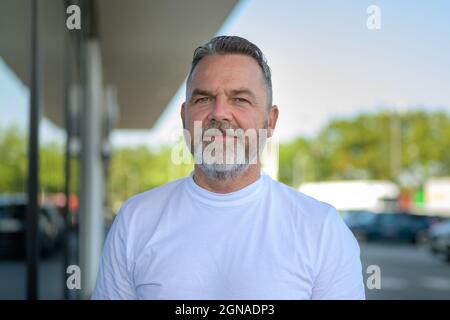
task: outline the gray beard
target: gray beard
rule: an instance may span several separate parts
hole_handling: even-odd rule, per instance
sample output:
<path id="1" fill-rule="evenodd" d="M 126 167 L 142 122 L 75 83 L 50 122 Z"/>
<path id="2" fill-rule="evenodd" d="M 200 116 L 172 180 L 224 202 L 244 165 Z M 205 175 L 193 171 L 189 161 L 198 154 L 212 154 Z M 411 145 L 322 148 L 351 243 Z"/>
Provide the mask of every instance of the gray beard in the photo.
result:
<path id="1" fill-rule="evenodd" d="M 225 160 L 225 163 L 210 163 L 209 161 L 205 161 L 205 158 L 203 154 L 203 150 L 205 149 L 205 145 L 202 140 L 201 143 L 203 143 L 202 153 L 198 148 L 193 148 L 193 154 L 195 159 L 201 159 L 200 163 L 196 162 L 198 167 L 203 171 L 208 178 L 214 181 L 228 181 L 233 180 L 237 178 L 247 171 L 250 167 L 250 165 L 255 163 L 254 159 L 258 159 L 258 148 L 254 152 L 250 152 L 244 145 L 245 151 L 245 159 L 244 163 L 240 162 L 236 163 L 236 153 L 232 156 L 235 163 L 227 163 Z M 219 123 L 215 123 L 212 125 L 208 126 L 205 130 L 213 128 L 220 129 L 220 131 L 225 132 L 223 131 L 230 128 L 234 129 L 238 129 L 227 125 L 223 125 Z M 241 146 L 246 143 L 241 141 Z"/>
<path id="2" fill-rule="evenodd" d="M 256 153 L 250 153 L 247 149 L 245 152 L 245 162 L 239 162 L 238 163 L 235 152 L 232 156 L 232 163 L 228 163 L 225 159 L 225 163 L 211 163 L 211 161 L 206 161 L 204 153 L 197 152 L 196 155 L 197 159 L 202 159 L 201 163 L 197 164 L 200 168 L 210 180 L 223 182 L 233 180 L 237 178 L 247 171 L 250 167 L 250 165 L 256 163 L 257 157 L 258 157 Z M 246 147 L 241 144 L 244 149 Z M 226 160 L 226 155 L 224 157 Z"/>
<path id="3" fill-rule="evenodd" d="M 239 164 L 208 164 L 203 161 L 202 163 L 198 165 L 209 179 L 216 181 L 228 181 L 233 180 L 238 177 L 246 171 L 247 171 L 250 165 L 249 163 Z"/>

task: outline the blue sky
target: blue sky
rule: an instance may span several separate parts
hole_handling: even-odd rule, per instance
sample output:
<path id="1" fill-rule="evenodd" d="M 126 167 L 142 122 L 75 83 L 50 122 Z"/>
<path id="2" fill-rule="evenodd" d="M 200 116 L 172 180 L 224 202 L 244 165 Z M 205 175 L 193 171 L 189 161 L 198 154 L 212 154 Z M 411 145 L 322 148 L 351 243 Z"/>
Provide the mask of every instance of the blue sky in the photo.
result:
<path id="1" fill-rule="evenodd" d="M 13 72 L 0 57 L 0 128 L 3 128 L 13 126 L 20 128 L 23 132 L 27 132 L 29 117 L 29 90 Z M 64 132 L 50 121 L 45 118 L 43 118 L 40 129 L 41 131 L 41 136 L 45 142 L 55 142 L 62 143 L 65 137 Z"/>
<path id="2" fill-rule="evenodd" d="M 218 33 L 240 35 L 257 44 L 265 53 L 273 74 L 274 103 L 278 104 L 280 111 L 278 134 L 281 140 L 289 140 L 298 136 L 311 136 L 332 118 L 350 116 L 363 111 L 375 111 L 383 109 L 402 109 L 417 108 L 450 110 L 450 1 L 408 1 L 404 0 L 390 1 L 298 1 L 246 0 L 240 2 Z M 182 127 L 179 118 L 179 108 L 184 99 L 184 83 L 168 106 L 153 130 L 133 132 L 129 131 L 115 131 L 113 137 L 114 145 L 155 144 L 167 141 L 174 129 Z M 27 110 L 27 89 L 16 83 L 0 63 L 0 124 L 13 121 L 15 112 L 24 118 L 23 113 L 16 110 Z M 381 8 L 381 30 L 367 30 L 366 23 L 367 16 L 366 8 L 373 4 Z M 50 125 L 47 130 L 53 137 L 57 137 Z"/>

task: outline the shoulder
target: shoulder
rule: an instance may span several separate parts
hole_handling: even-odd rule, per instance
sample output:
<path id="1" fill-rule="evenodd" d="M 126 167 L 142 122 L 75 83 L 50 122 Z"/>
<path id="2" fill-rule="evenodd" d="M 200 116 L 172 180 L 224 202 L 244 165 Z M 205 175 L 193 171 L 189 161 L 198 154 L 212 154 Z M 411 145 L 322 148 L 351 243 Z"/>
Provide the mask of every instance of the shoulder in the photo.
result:
<path id="1" fill-rule="evenodd" d="M 278 207 L 282 207 L 284 212 L 284 217 L 293 222 L 300 236 L 304 242 L 318 247 L 323 246 L 324 252 L 330 242 L 337 242 L 336 246 L 348 246 L 352 248 L 357 249 L 356 241 L 352 233 L 345 223 L 342 217 L 336 208 L 330 204 L 316 199 L 282 183 L 275 181 L 271 179 L 271 192 L 274 200 L 278 205 Z"/>
<path id="2" fill-rule="evenodd" d="M 270 178 L 271 192 L 284 206 L 293 209 L 289 211 L 293 211 L 297 219 L 306 220 L 310 223 L 317 224 L 322 224 L 333 215 L 335 219 L 339 215 L 336 209 L 331 204 L 318 200 L 282 183 L 274 180 Z"/>
<path id="3" fill-rule="evenodd" d="M 169 199 L 185 181 L 188 178 L 182 178 L 165 184 L 161 186 L 138 194 L 133 196 L 126 201 L 124 205 L 130 210 L 134 210 L 143 207 L 153 206 L 158 203 Z"/>
<path id="4" fill-rule="evenodd" d="M 127 256 L 130 261 L 136 256 L 149 237 L 153 235 L 160 221 L 164 208 L 173 197 L 177 197 L 178 191 L 183 184 L 186 178 L 182 178 L 168 183 L 164 185 L 138 194 L 126 200 L 117 214 L 111 227 L 108 233 L 109 237 L 120 239 L 126 248 Z"/>
<path id="5" fill-rule="evenodd" d="M 116 218 L 121 223 L 128 225 L 144 220 L 151 220 L 158 219 L 158 213 L 160 213 L 162 208 L 174 197 L 187 178 L 183 178 L 168 183 L 159 187 L 140 193 L 131 197 L 124 202 Z"/>
<path id="6" fill-rule="evenodd" d="M 312 262 L 315 276 L 322 270 L 331 270 L 337 266 L 333 263 L 345 263 L 342 261 L 351 261 L 357 265 L 359 260 L 359 245 L 336 208 L 330 204 L 321 201 L 305 194 L 279 182 L 271 180 L 271 193 L 279 207 L 283 207 L 285 211 L 289 212 L 289 215 L 284 214 L 283 218 L 288 218 L 289 221 L 293 221 L 295 228 L 303 254 L 308 254 Z"/>

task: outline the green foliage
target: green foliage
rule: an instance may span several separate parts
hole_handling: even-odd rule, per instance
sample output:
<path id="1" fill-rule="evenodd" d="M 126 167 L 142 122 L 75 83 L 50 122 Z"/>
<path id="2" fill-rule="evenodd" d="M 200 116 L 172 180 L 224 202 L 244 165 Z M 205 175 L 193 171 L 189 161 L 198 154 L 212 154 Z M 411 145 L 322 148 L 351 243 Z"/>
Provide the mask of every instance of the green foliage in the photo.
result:
<path id="1" fill-rule="evenodd" d="M 110 171 L 110 180 L 109 189 L 113 199 L 122 201 L 135 194 L 141 192 L 160 186 L 170 181 L 186 176 L 193 169 L 193 165 L 176 165 L 171 162 L 171 149 L 168 147 L 164 147 L 157 151 L 152 152 L 147 147 L 143 147 L 118 149 L 113 154 Z"/>
<path id="2" fill-rule="evenodd" d="M 23 133 L 16 127 L 12 127 L 0 133 L 0 192 L 23 192 L 26 190 L 27 174 L 27 142 Z"/>
<path id="3" fill-rule="evenodd" d="M 448 114 L 441 111 L 428 113 L 420 110 L 400 114 L 384 112 L 373 114 L 362 114 L 350 119 L 334 119 L 314 137 L 308 140 L 300 138 L 291 143 L 280 145 L 280 168 L 279 172 L 280 180 L 290 185 L 297 186 L 299 182 L 295 177 L 302 176 L 301 182 L 346 179 L 385 179 L 395 181 L 406 187 L 416 187 L 422 184 L 428 177 L 450 175 L 450 118 Z M 299 155 L 299 159 L 292 161 L 295 154 Z M 302 161 L 308 165 L 299 165 Z"/>
<path id="4" fill-rule="evenodd" d="M 42 146 L 40 150 L 40 182 L 42 191 L 50 193 L 63 192 L 64 188 L 65 179 L 64 178 L 64 147 L 55 143 L 52 143 L 47 145 Z"/>
<path id="5" fill-rule="evenodd" d="M 28 151 L 27 136 L 16 127 L 12 127 L 0 130 L 0 193 L 18 193 L 25 192 L 27 187 L 28 157 Z M 39 174 L 42 191 L 53 193 L 62 191 L 64 186 L 64 154 L 62 146 L 52 143 L 41 147 L 40 152 L 40 170 Z"/>

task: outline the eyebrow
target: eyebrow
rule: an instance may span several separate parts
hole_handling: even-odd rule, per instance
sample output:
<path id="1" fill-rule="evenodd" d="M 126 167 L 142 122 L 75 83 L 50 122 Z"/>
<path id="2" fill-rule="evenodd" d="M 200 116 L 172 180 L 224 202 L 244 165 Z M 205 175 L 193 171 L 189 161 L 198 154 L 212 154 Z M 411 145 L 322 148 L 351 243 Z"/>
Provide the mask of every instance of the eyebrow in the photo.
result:
<path id="1" fill-rule="evenodd" d="M 235 96 L 238 95 L 244 94 L 248 95 L 254 100 L 256 100 L 256 98 L 254 94 L 251 90 L 245 88 L 241 88 L 241 89 L 232 90 L 230 91 L 231 95 Z"/>
<path id="2" fill-rule="evenodd" d="M 200 95 L 205 96 L 211 96 L 215 95 L 211 92 L 206 90 L 200 89 L 194 89 L 191 95 L 191 99 L 196 96 Z"/>

